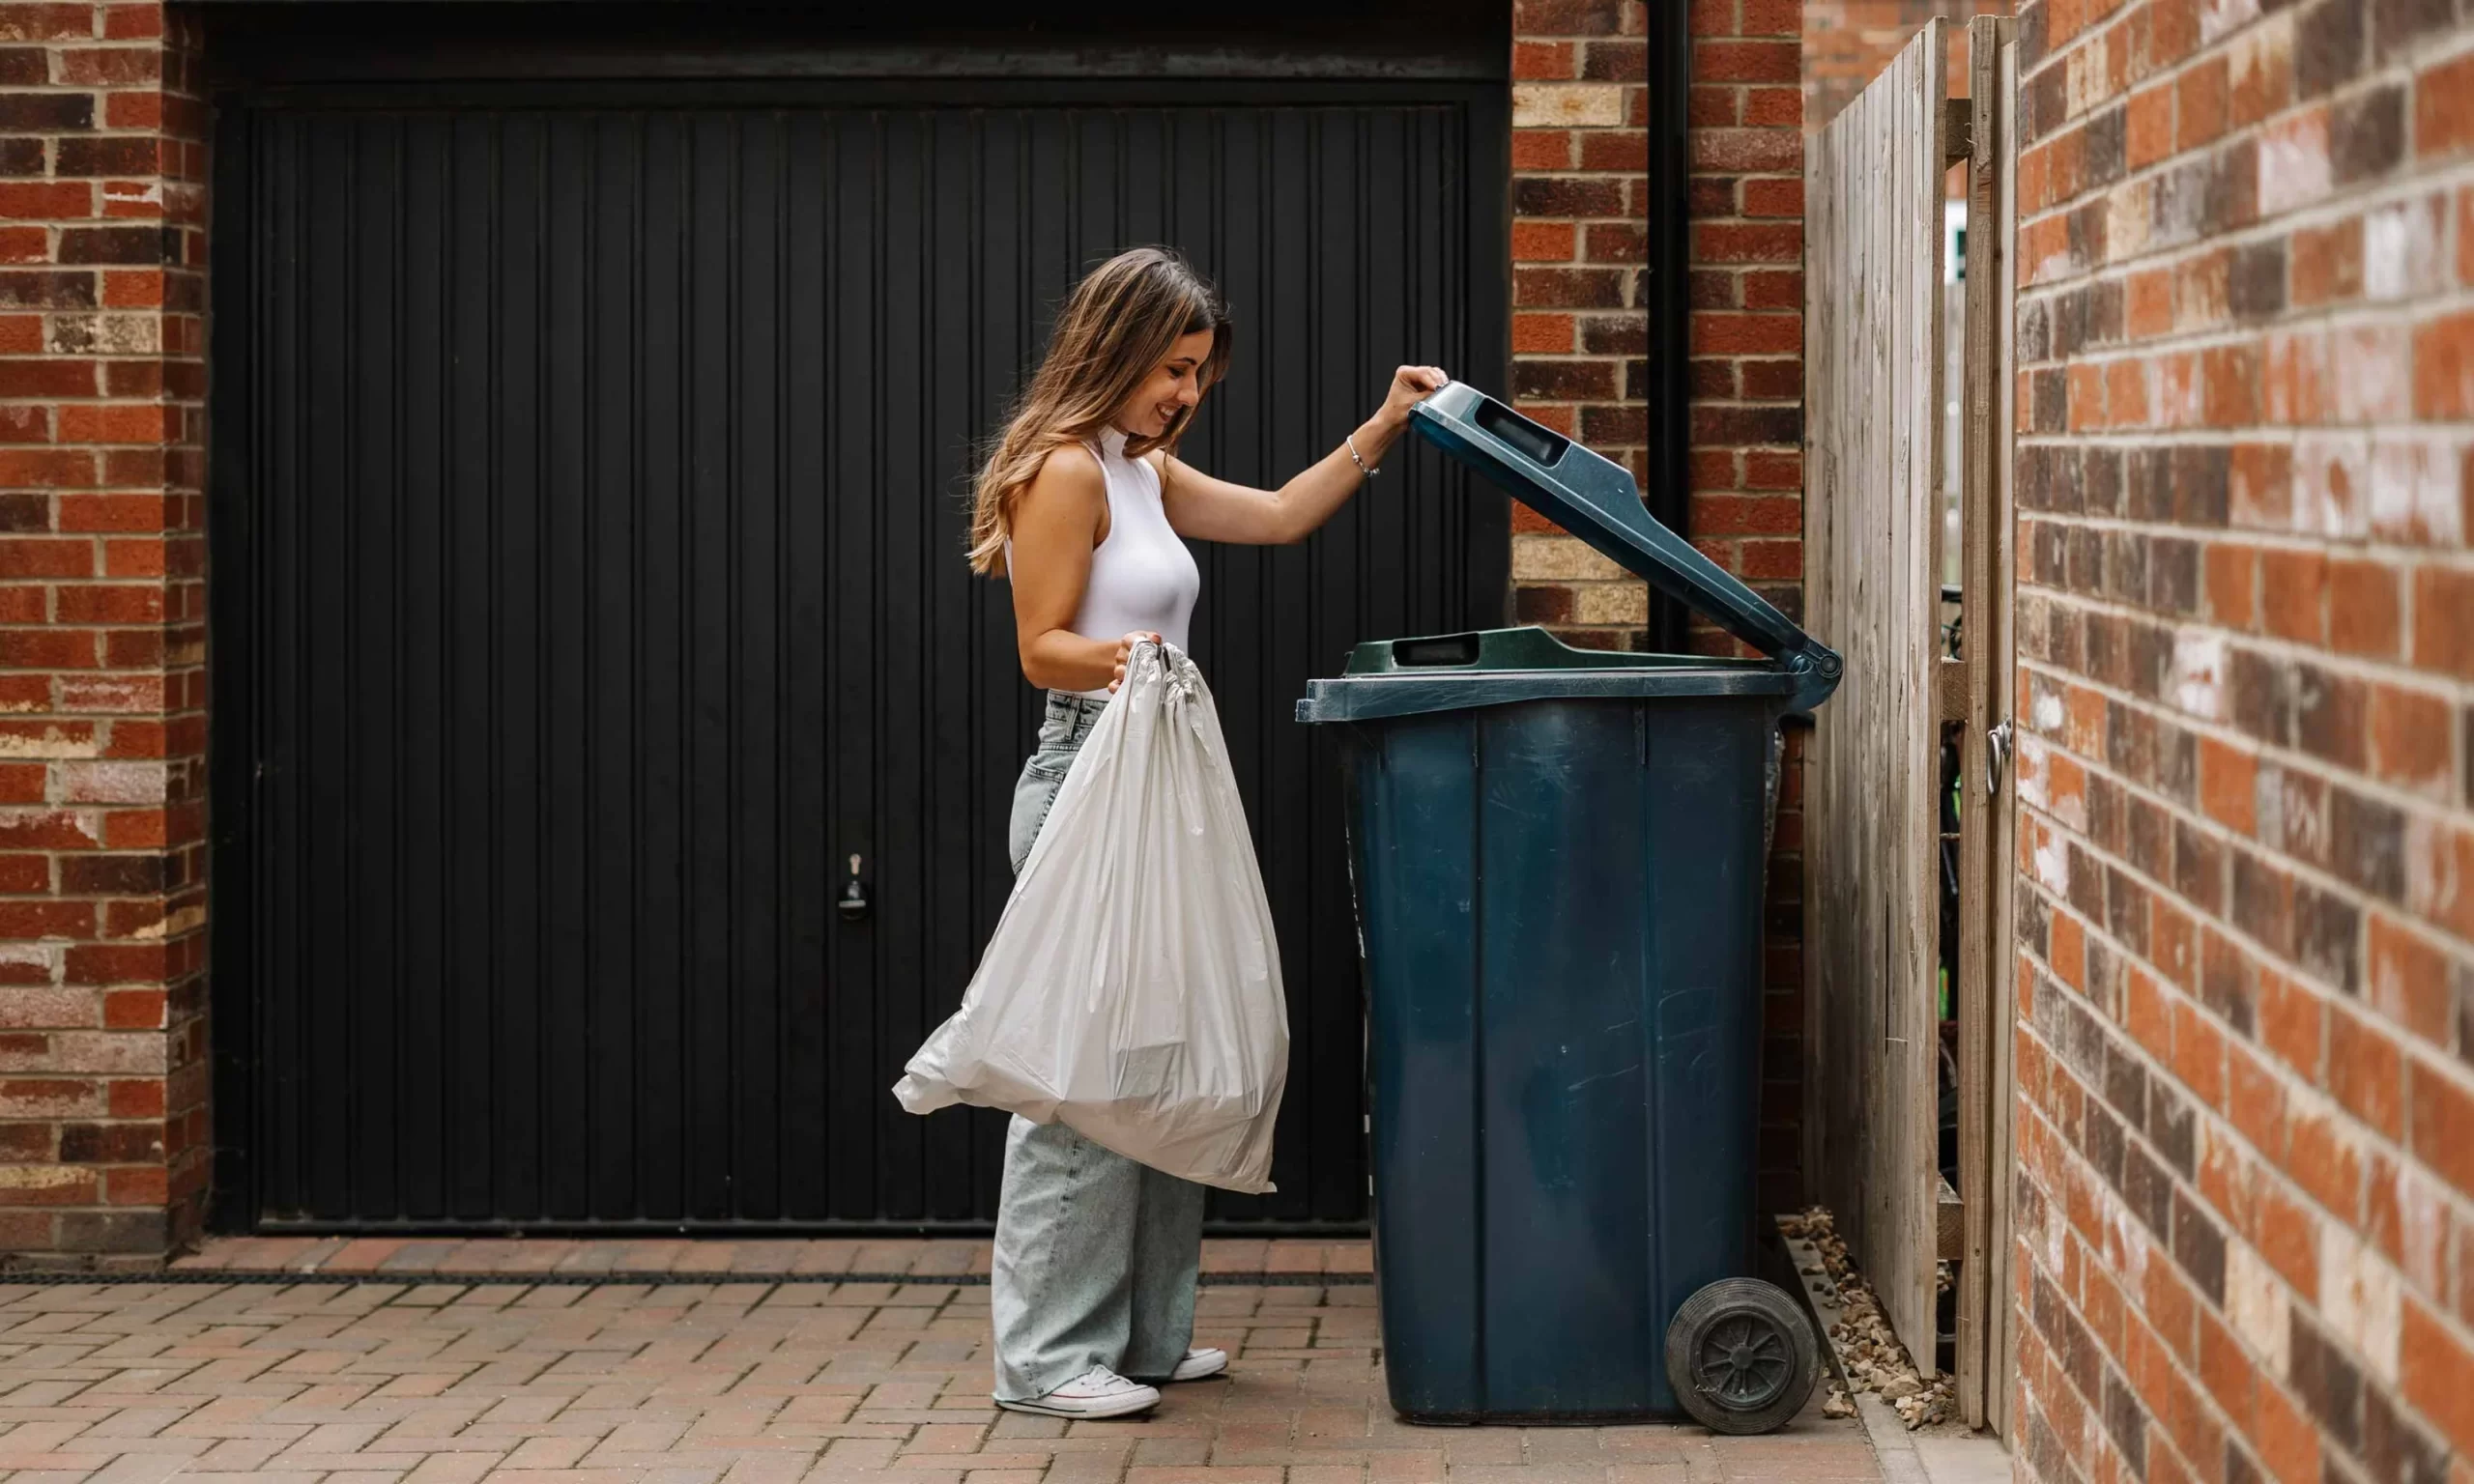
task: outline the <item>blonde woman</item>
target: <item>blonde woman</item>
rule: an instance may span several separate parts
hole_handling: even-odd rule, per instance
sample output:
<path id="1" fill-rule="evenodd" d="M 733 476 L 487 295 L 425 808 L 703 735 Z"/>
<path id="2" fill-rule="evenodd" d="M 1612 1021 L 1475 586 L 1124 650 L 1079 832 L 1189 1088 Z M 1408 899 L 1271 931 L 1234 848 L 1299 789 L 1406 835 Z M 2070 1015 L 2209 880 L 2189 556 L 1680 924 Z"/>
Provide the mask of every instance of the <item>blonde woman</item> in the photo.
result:
<path id="1" fill-rule="evenodd" d="M 1331 520 L 1406 429 L 1411 406 L 1448 381 L 1436 367 L 1401 366 L 1381 408 L 1323 459 L 1270 492 L 1216 480 L 1174 456 L 1203 396 L 1226 372 L 1233 329 L 1217 292 L 1174 252 L 1141 247 L 1108 260 L 1077 285 L 1060 314 L 1044 359 L 979 473 L 969 556 L 976 571 L 1010 578 L 1022 672 L 1050 695 L 1037 748 L 1015 787 L 1008 844 L 1020 871 L 1075 756 L 1142 639 L 1184 646 L 1201 581 L 1185 539 L 1264 545 L 1299 542 Z M 1061 1125 L 1034 1125 L 1016 1117 L 1008 1130 L 992 1279 L 996 1403 L 1010 1410 L 1069 1418 L 1126 1416 L 1158 1403 L 1157 1383 L 1200 1380 L 1226 1368 L 1223 1352 L 1191 1348 L 1204 1189 L 1101 1149 Z"/>

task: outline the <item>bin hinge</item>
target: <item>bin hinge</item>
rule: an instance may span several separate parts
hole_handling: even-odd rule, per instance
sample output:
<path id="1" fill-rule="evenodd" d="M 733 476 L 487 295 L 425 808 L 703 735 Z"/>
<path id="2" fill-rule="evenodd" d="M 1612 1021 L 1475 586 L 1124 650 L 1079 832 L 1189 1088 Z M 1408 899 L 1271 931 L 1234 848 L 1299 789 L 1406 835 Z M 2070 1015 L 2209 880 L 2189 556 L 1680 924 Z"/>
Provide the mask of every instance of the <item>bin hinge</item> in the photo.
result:
<path id="1" fill-rule="evenodd" d="M 1782 667 L 1798 681 L 1786 708 L 1789 712 L 1808 714 L 1835 691 L 1843 672 L 1843 660 L 1836 651 L 1807 637 L 1803 646 L 1778 656 Z"/>

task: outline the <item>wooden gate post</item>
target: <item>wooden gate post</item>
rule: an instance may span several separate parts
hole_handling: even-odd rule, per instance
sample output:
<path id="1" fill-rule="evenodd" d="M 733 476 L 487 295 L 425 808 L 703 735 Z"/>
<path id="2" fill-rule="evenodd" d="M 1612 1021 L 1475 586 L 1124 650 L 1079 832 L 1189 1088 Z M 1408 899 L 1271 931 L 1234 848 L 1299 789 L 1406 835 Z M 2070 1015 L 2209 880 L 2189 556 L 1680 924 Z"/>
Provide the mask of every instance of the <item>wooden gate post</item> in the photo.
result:
<path id="1" fill-rule="evenodd" d="M 2004 741 L 2011 703 L 2013 655 L 2009 404 L 2013 290 L 2011 247 L 2015 52 L 2011 18 L 1979 15 L 1971 22 L 1971 118 L 1964 377 L 1963 639 L 1968 696 L 1962 764 L 1960 948 L 1958 960 L 1960 1193 L 1964 1207 L 1964 1245 L 1957 1280 L 1956 1373 L 1961 1413 L 1971 1427 L 2003 1423 L 2010 1199 L 2010 919 L 2014 810 Z"/>

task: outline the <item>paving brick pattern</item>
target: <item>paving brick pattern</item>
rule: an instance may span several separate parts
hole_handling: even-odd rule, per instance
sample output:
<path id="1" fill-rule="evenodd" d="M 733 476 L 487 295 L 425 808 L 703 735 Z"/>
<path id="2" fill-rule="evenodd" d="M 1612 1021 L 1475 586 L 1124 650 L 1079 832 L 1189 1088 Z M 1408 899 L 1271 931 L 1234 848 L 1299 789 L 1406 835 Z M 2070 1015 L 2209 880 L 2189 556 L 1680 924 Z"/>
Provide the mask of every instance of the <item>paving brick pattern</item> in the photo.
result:
<path id="1" fill-rule="evenodd" d="M 796 1277 L 867 1275 L 873 1277 L 984 1277 L 991 1270 L 991 1249 L 986 1241 L 847 1240 L 779 1241 L 673 1240 L 568 1241 L 538 1238 L 501 1240 L 275 1237 L 216 1239 L 170 1265 L 178 1272 L 410 1278 L 521 1274 L 669 1277 L 681 1274 Z M 1321 1275 L 1370 1281 L 1373 1255 L 1368 1241 L 1217 1240 L 1204 1242 L 1203 1270 L 1210 1278 L 1268 1277 L 1286 1280 Z"/>
<path id="2" fill-rule="evenodd" d="M 987 1400 L 988 1289 L 961 1283 L 607 1283 L 199 1282 L 0 1286 L 0 1476 L 13 1484 L 157 1484 L 175 1475 L 194 1484 L 849 1484 L 877 1477 L 906 1484 L 1711 1484 L 1738 1480 L 1819 1484 L 1882 1478 L 1858 1425 L 1807 1416 L 1767 1439 L 1717 1439 L 1696 1428 L 1422 1429 L 1396 1422 L 1386 1405 L 1370 1286 L 1214 1285 L 1201 1295 L 1201 1337 L 1237 1355 L 1230 1377 L 1178 1387 L 1147 1421 L 1075 1424 L 997 1413 Z"/>

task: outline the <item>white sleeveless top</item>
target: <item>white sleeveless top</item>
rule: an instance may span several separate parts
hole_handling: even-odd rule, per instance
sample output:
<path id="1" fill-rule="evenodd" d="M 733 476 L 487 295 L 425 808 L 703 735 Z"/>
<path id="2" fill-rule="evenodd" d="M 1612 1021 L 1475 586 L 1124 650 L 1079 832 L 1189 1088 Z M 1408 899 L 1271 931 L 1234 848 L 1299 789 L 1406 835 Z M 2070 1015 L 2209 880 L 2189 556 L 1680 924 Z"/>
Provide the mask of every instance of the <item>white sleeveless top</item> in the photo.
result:
<path id="1" fill-rule="evenodd" d="M 1180 650 L 1188 649 L 1190 620 L 1199 595 L 1200 574 L 1192 553 L 1168 524 L 1157 469 L 1150 463 L 1126 457 L 1126 434 L 1110 427 L 1094 449 L 1103 471 L 1109 514 L 1108 533 L 1094 550 L 1086 586 L 1071 629 L 1084 638 L 1113 642 L 1132 632 L 1155 632 Z"/>

